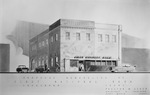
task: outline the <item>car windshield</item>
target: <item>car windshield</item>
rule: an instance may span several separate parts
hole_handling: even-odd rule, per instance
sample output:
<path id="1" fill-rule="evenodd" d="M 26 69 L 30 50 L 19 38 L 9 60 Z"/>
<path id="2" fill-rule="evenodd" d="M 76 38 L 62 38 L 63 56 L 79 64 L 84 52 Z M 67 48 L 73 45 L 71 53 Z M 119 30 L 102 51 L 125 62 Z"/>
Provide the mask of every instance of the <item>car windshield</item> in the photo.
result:
<path id="1" fill-rule="evenodd" d="M 18 68 L 26 68 L 26 66 L 24 65 L 19 65 Z"/>

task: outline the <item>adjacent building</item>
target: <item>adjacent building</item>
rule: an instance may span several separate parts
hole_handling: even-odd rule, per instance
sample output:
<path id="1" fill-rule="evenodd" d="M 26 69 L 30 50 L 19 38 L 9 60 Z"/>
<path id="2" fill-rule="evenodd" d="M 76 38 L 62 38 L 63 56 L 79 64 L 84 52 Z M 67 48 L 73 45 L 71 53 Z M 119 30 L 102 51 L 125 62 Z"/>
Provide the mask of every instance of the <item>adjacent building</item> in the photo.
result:
<path id="1" fill-rule="evenodd" d="M 8 44 L 0 43 L 0 72 L 9 72 L 10 66 L 10 45 Z"/>
<path id="2" fill-rule="evenodd" d="M 121 63 L 121 27 L 120 25 L 108 24 L 100 24 L 93 22 L 95 21 L 78 20 L 64 19 L 60 19 L 48 27 L 50 28 L 46 30 L 40 34 L 34 37 L 29 41 L 29 45 L 30 69 L 33 70 L 39 66 L 44 65 L 46 65 L 51 71 L 56 72 L 76 72 L 79 70 L 78 68 L 82 63 L 84 67 L 84 71 L 106 71 L 111 69 L 111 67 L 120 65 Z"/>

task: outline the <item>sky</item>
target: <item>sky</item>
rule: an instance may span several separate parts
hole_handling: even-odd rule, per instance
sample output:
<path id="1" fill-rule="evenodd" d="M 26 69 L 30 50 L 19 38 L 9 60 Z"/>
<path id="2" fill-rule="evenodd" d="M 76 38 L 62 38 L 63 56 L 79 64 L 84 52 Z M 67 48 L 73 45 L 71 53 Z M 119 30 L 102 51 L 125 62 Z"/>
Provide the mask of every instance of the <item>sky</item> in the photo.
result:
<path id="1" fill-rule="evenodd" d="M 124 33 L 148 40 L 148 36 L 150 29 L 150 18 L 149 20 L 150 14 L 150 0 L 2 0 L 2 17 L 3 33 L 1 34 L 9 34 L 14 27 L 15 25 L 15 21 L 18 20 L 22 20 L 46 24 L 51 24 L 57 20 L 61 18 L 75 19 L 86 20 L 90 20 L 94 21 L 98 23 L 121 24 L 123 27 L 123 31 Z"/>

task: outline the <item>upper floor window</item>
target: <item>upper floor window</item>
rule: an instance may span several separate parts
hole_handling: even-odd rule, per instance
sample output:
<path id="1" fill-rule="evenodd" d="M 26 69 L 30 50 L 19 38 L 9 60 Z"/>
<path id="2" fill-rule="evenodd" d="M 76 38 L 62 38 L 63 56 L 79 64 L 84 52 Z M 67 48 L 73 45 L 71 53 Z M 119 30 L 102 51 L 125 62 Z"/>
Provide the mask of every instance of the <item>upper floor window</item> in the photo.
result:
<path id="1" fill-rule="evenodd" d="M 39 47 L 41 47 L 41 42 L 39 42 Z"/>
<path id="2" fill-rule="evenodd" d="M 116 42 L 116 35 L 112 35 L 112 42 Z"/>
<path id="3" fill-rule="evenodd" d="M 51 36 L 51 42 L 53 42 L 53 36 Z"/>
<path id="4" fill-rule="evenodd" d="M 103 40 L 102 34 L 98 34 L 98 41 L 100 42 L 104 41 Z"/>
<path id="5" fill-rule="evenodd" d="M 58 34 L 55 34 L 55 41 L 59 40 L 58 39 Z"/>
<path id="6" fill-rule="evenodd" d="M 105 41 L 108 42 L 109 42 L 109 35 L 107 33 L 105 36 Z"/>
<path id="7" fill-rule="evenodd" d="M 90 41 L 90 33 L 86 33 L 86 40 L 89 41 Z"/>
<path id="8" fill-rule="evenodd" d="M 80 40 L 80 33 L 76 33 L 76 40 Z"/>
<path id="9" fill-rule="evenodd" d="M 48 39 L 46 39 L 46 43 L 48 46 Z"/>
<path id="10" fill-rule="evenodd" d="M 42 42 L 42 46 L 45 46 L 45 42 L 43 40 Z"/>
<path id="11" fill-rule="evenodd" d="M 36 45 L 34 45 L 31 47 L 31 51 L 37 50 L 36 49 Z"/>
<path id="12" fill-rule="evenodd" d="M 66 40 L 70 40 L 70 32 L 66 32 Z"/>

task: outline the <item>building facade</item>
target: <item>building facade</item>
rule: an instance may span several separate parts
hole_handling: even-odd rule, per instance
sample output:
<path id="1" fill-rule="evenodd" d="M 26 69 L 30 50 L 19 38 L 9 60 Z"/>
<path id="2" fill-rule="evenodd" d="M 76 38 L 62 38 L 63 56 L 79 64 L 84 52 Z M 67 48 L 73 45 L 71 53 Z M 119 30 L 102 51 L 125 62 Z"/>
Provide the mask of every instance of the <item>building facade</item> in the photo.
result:
<path id="1" fill-rule="evenodd" d="M 58 72 L 75 72 L 79 71 L 79 66 L 80 68 L 82 64 L 83 65 L 84 71 L 107 71 L 111 69 L 112 67 L 117 66 L 121 64 L 121 27 L 120 25 L 106 24 L 98 24 L 93 21 L 77 20 L 63 19 L 61 19 L 50 25 L 48 29 L 30 40 L 29 43 L 30 68 L 32 70 L 36 68 L 41 65 L 46 65 L 51 71 Z"/>

